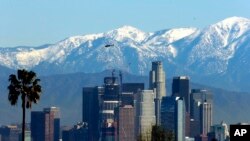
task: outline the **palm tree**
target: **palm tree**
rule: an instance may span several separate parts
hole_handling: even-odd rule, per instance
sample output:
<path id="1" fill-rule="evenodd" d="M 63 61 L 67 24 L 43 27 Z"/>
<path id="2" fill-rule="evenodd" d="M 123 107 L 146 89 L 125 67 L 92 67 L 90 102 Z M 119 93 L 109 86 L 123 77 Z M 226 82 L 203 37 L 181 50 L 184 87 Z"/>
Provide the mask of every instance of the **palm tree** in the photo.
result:
<path id="1" fill-rule="evenodd" d="M 24 141 L 25 137 L 25 111 L 26 107 L 27 109 L 31 108 L 32 104 L 33 103 L 37 103 L 40 98 L 41 91 L 42 93 L 41 87 L 39 84 L 40 79 L 37 79 L 36 77 L 36 73 L 32 71 L 28 71 L 24 69 L 22 70 L 18 70 L 17 72 L 17 76 L 14 74 L 9 75 L 9 80 L 10 84 L 8 87 L 9 92 L 8 96 L 8 100 L 9 100 L 11 105 L 16 105 L 18 100 L 19 96 L 21 96 L 22 106 L 22 110 L 23 114 L 22 119 L 22 141 Z"/>

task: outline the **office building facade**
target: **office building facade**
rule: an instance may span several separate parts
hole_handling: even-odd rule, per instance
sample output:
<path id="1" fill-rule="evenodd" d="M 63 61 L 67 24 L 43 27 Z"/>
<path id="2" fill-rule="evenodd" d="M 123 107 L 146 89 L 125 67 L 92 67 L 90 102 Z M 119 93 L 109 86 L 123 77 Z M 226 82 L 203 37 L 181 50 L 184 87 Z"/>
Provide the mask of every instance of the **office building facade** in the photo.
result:
<path id="1" fill-rule="evenodd" d="M 133 105 L 125 105 L 118 108 L 117 109 L 117 117 L 118 129 L 117 131 L 118 141 L 134 141 L 136 140 L 135 133 L 135 111 L 134 107 L 131 106 Z"/>
<path id="2" fill-rule="evenodd" d="M 190 103 L 191 101 L 190 108 L 190 118 L 192 119 L 191 124 L 191 137 L 203 135 L 204 137 L 210 131 L 210 127 L 212 124 L 212 120 L 213 102 L 213 97 L 211 92 L 207 90 L 201 89 L 192 89 L 191 94 Z"/>
<path id="3" fill-rule="evenodd" d="M 177 97 L 183 97 L 185 102 L 186 113 L 187 112 L 189 112 L 190 98 L 189 78 L 186 76 L 177 76 L 179 77 L 175 77 L 173 78 L 172 87 L 172 96 Z"/>
<path id="4" fill-rule="evenodd" d="M 59 141 L 60 137 L 60 109 L 57 107 L 51 107 L 49 108 L 44 108 L 44 112 L 48 115 L 49 115 L 49 121 L 50 119 L 49 128 L 52 130 L 53 130 L 53 141 Z M 50 131 L 51 134 L 52 132 L 52 131 Z"/>
<path id="5" fill-rule="evenodd" d="M 144 83 L 123 83 L 122 86 L 121 102 L 121 103 L 123 106 L 125 105 L 129 105 L 136 106 L 134 105 L 135 97 L 136 93 L 141 90 L 144 90 Z"/>
<path id="6" fill-rule="evenodd" d="M 166 96 L 166 85 L 165 80 L 166 78 L 165 73 L 163 69 L 163 65 L 161 61 L 155 61 L 157 62 L 152 62 L 152 68 L 149 75 L 149 89 L 153 90 L 155 94 L 155 100 L 154 98 L 155 104 L 155 109 L 156 121 L 156 125 L 160 125 L 161 121 L 160 122 L 161 115 L 160 117 L 161 111 L 161 103 L 162 97 Z"/>
<path id="7" fill-rule="evenodd" d="M 115 115 L 114 111 L 120 104 L 120 87 L 117 81 L 119 80 L 117 78 L 112 76 L 113 77 L 105 77 L 104 80 L 104 94 L 101 96 L 100 101 L 100 117 L 101 135 L 101 140 L 104 141 L 114 141 L 117 135 L 116 134 L 117 123 L 115 121 Z"/>
<path id="8" fill-rule="evenodd" d="M 31 135 L 32 141 L 59 141 L 60 129 L 60 112 L 59 108 L 55 107 L 49 107 L 51 108 L 46 108 L 42 111 L 35 111 L 31 112 Z"/>
<path id="9" fill-rule="evenodd" d="M 132 92 L 122 92 L 121 97 L 121 105 L 123 106 L 127 105 L 131 105 L 134 106 L 135 94 Z"/>
<path id="10" fill-rule="evenodd" d="M 191 90 L 190 99 L 190 116 L 192 119 L 196 119 L 198 118 L 199 120 L 199 110 L 197 109 L 197 105 L 199 105 L 206 100 L 209 103 L 213 103 L 213 97 L 211 92 L 207 90 L 203 89 L 193 89 Z"/>
<path id="11" fill-rule="evenodd" d="M 185 126 L 186 130 L 185 128 L 185 134 L 186 136 L 190 136 L 190 98 L 189 81 L 189 77 L 185 76 L 177 76 L 179 77 L 175 77 L 173 78 L 172 87 L 172 96 L 175 97 L 182 97 L 184 100 L 186 112 L 185 115 L 186 115 L 185 120 L 186 118 Z"/>
<path id="12" fill-rule="evenodd" d="M 97 141 L 99 138 L 99 133 L 100 131 L 98 123 L 99 119 L 99 96 L 102 95 L 103 95 L 104 89 L 103 87 L 85 87 L 83 88 L 82 103 L 82 122 L 87 123 L 88 125 L 88 133 L 89 141 Z"/>
<path id="13" fill-rule="evenodd" d="M 122 86 L 122 92 L 131 92 L 135 94 L 136 93 L 140 90 L 144 90 L 144 83 L 123 83 Z"/>
<path id="14" fill-rule="evenodd" d="M 185 107 L 185 103 L 183 98 L 178 98 L 177 96 L 175 106 L 175 133 L 174 131 L 175 135 L 175 140 L 178 141 L 184 141 L 185 139 L 185 128 L 186 130 L 185 125 L 186 117 L 185 112 L 186 114 Z"/>
<path id="15" fill-rule="evenodd" d="M 175 120 L 175 108 L 176 98 L 174 97 L 163 97 L 161 105 L 161 125 L 165 130 L 169 131 L 174 132 L 175 126 L 174 122 Z"/>
<path id="16" fill-rule="evenodd" d="M 212 104 L 205 101 L 201 104 L 200 109 L 201 118 L 200 120 L 201 130 L 201 134 L 206 135 L 210 132 L 210 128 L 212 124 Z"/>
<path id="17" fill-rule="evenodd" d="M 31 114 L 31 135 L 32 141 L 45 141 L 45 127 L 46 129 L 45 120 L 45 115 L 43 111 L 32 111 Z"/>
<path id="18" fill-rule="evenodd" d="M 141 90 L 143 91 L 139 91 L 136 95 L 136 121 L 135 126 L 136 137 L 139 137 L 143 139 L 141 140 L 145 140 L 147 141 L 151 140 L 151 136 L 152 126 L 156 124 L 155 110 L 154 107 L 155 106 L 154 101 L 154 91 L 152 90 Z"/>
<path id="19" fill-rule="evenodd" d="M 6 125 L 8 126 L 4 126 L 0 127 L 0 129 L 1 141 L 19 141 L 19 136 L 21 133 L 21 128 L 17 128 L 19 127 L 15 125 Z"/>

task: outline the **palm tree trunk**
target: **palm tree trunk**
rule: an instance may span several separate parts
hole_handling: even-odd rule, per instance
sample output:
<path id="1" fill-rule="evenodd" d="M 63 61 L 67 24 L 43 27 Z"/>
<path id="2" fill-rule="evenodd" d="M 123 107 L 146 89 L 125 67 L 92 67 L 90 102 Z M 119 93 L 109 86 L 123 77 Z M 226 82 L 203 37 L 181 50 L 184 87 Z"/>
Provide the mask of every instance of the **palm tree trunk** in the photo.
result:
<path id="1" fill-rule="evenodd" d="M 22 141 L 25 141 L 25 96 L 23 93 L 22 98 L 22 109 L 23 113 L 22 120 Z"/>

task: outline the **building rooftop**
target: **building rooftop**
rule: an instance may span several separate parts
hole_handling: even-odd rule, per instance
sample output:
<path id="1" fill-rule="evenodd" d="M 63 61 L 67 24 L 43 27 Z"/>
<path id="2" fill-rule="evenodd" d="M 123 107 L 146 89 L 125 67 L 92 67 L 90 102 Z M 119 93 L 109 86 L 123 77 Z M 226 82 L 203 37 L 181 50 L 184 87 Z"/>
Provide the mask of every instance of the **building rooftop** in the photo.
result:
<path id="1" fill-rule="evenodd" d="M 131 105 L 124 105 L 123 108 L 133 108 L 133 106 Z"/>
<path id="2" fill-rule="evenodd" d="M 181 79 L 182 80 L 189 79 L 189 77 L 187 76 L 177 76 L 173 78 L 176 79 Z"/>

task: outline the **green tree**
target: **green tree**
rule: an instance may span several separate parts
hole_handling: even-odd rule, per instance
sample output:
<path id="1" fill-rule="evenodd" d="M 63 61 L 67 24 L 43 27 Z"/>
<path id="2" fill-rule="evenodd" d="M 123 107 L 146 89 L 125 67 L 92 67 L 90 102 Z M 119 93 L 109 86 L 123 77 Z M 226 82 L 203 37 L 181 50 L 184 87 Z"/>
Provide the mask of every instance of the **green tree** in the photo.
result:
<path id="1" fill-rule="evenodd" d="M 166 138 L 164 129 L 160 126 L 154 125 L 152 128 L 151 137 L 151 141 L 166 141 Z"/>
<path id="2" fill-rule="evenodd" d="M 171 131 L 167 131 L 161 126 L 154 125 L 152 128 L 151 137 L 151 141 L 174 141 L 174 136 L 172 132 Z"/>
<path id="3" fill-rule="evenodd" d="M 10 84 L 8 87 L 9 92 L 8 96 L 8 100 L 9 100 L 11 105 L 16 105 L 18 101 L 19 96 L 21 96 L 22 108 L 22 114 L 23 112 L 22 121 L 22 141 L 24 141 L 25 137 L 25 112 L 27 107 L 27 109 L 31 108 L 32 104 L 33 103 L 37 103 L 40 98 L 40 95 L 42 91 L 41 87 L 39 84 L 40 79 L 37 79 L 36 77 L 36 73 L 32 71 L 28 71 L 24 69 L 22 70 L 17 70 L 17 76 L 14 74 L 9 75 L 9 80 Z"/>
<path id="4" fill-rule="evenodd" d="M 174 141 L 174 135 L 173 131 L 169 130 L 167 130 L 165 131 L 166 135 L 166 141 Z"/>

